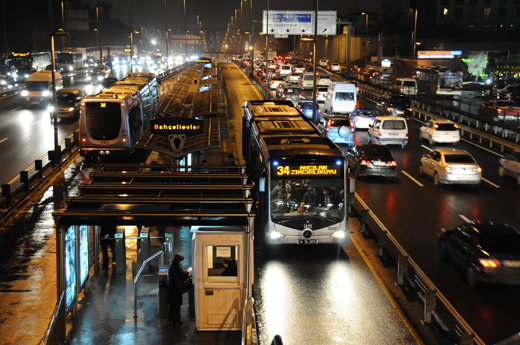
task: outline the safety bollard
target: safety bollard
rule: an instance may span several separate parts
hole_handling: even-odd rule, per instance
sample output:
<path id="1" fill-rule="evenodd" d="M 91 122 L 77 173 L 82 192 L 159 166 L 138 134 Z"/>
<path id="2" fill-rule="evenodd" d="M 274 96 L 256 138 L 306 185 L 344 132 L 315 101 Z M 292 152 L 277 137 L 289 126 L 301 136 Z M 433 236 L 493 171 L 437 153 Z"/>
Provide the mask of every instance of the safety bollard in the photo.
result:
<path id="1" fill-rule="evenodd" d="M 405 255 L 400 255 L 398 256 L 397 275 L 397 285 L 403 285 L 404 281 L 404 276 L 407 272 L 408 268 L 408 259 L 409 257 Z"/>
<path id="2" fill-rule="evenodd" d="M 433 290 L 429 290 L 425 291 L 424 298 L 424 323 L 427 324 L 431 323 L 431 312 L 435 309 L 436 305 L 436 289 L 431 289 Z"/>
<path id="3" fill-rule="evenodd" d="M 25 171 L 20 171 L 20 180 L 24 185 L 24 190 L 26 193 L 29 189 L 29 176 L 28 171 L 27 171 L 23 170 Z"/>
<path id="4" fill-rule="evenodd" d="M 282 339 L 280 335 L 275 335 L 272 341 L 271 345 L 283 345 L 283 343 Z"/>
<path id="5" fill-rule="evenodd" d="M 3 184 L 2 187 L 2 196 L 6 198 L 6 202 L 7 206 L 11 206 L 11 185 L 9 184 Z"/>
<path id="6" fill-rule="evenodd" d="M 369 210 L 367 209 L 363 209 L 361 210 L 360 211 L 360 221 L 361 225 L 360 228 L 360 232 L 364 234 L 366 230 L 366 223 L 368 223 L 369 217 Z"/>
<path id="7" fill-rule="evenodd" d="M 35 161 L 35 170 L 39 171 L 38 172 L 38 178 L 43 178 L 43 167 L 42 160 L 40 159 L 36 160 Z"/>
<path id="8" fill-rule="evenodd" d="M 383 256 L 383 250 L 386 245 L 387 241 L 387 232 L 385 231 L 378 235 L 378 247 L 377 256 Z"/>

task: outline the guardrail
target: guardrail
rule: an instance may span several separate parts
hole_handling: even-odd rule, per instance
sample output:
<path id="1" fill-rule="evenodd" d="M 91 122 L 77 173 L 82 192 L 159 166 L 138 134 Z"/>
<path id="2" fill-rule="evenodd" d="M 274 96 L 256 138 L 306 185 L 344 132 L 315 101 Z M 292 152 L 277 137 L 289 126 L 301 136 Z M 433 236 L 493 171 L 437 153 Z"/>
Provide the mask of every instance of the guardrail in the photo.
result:
<path id="1" fill-rule="evenodd" d="M 54 155 L 54 150 L 48 151 L 48 153 L 36 160 L 28 167 L 22 171 L 8 183 L 2 185 L 2 198 L 0 198 L 0 207 L 10 207 L 13 203 L 13 196 L 20 192 L 30 192 L 30 183 L 38 178 L 43 179 L 43 172 L 47 167 L 51 166 L 53 167 L 61 164 L 63 155 L 66 154 L 72 154 L 79 141 L 79 130 L 77 130 L 58 145 L 60 161 L 58 162 L 54 161 L 55 153 Z"/>
<path id="2" fill-rule="evenodd" d="M 453 307 L 444 296 L 422 271 L 414 261 L 400 245 L 390 232 L 364 202 L 356 192 L 355 197 L 354 210 L 361 222 L 360 232 L 370 232 L 378 246 L 377 256 L 385 255 L 393 261 L 397 268 L 396 285 L 402 285 L 406 282 L 420 297 L 423 303 L 424 309 L 423 322 L 427 324 L 433 322 L 432 316 L 437 323 L 455 343 L 462 345 L 478 344 L 483 345 L 484 343 Z"/>

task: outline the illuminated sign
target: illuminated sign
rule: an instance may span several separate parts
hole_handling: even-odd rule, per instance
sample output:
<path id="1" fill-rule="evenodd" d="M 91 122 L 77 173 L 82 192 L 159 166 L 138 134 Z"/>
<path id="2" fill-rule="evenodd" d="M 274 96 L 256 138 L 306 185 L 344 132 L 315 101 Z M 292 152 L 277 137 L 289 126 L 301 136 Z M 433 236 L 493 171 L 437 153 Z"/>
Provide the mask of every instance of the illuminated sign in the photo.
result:
<path id="1" fill-rule="evenodd" d="M 13 53 L 12 55 L 15 57 L 23 57 L 28 56 L 31 54 L 27 53 Z"/>
<path id="2" fill-rule="evenodd" d="M 203 120 L 199 120 L 190 118 L 172 117 L 168 118 L 164 118 L 158 119 L 152 121 L 152 133 L 159 135 L 165 136 L 169 136 L 171 134 L 184 134 L 187 136 L 191 136 L 205 133 L 204 132 L 204 125 Z"/>
<path id="3" fill-rule="evenodd" d="M 460 58 L 462 54 L 462 51 L 419 51 L 418 54 L 418 59 L 449 59 Z"/>
<path id="4" fill-rule="evenodd" d="M 341 176 L 340 167 L 335 165 L 281 165 L 276 167 L 275 176 L 309 176 L 316 175 L 325 176 L 323 175 L 332 176 Z"/>

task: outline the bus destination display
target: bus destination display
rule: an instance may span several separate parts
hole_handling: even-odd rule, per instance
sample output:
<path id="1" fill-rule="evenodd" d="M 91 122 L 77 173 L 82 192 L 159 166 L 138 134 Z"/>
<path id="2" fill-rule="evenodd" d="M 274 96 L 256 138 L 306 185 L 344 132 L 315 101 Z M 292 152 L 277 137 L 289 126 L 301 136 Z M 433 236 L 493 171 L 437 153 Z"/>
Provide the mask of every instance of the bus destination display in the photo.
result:
<path id="1" fill-rule="evenodd" d="M 281 165 L 276 167 L 276 176 L 336 176 L 340 176 L 340 170 L 338 166 L 334 165 Z"/>

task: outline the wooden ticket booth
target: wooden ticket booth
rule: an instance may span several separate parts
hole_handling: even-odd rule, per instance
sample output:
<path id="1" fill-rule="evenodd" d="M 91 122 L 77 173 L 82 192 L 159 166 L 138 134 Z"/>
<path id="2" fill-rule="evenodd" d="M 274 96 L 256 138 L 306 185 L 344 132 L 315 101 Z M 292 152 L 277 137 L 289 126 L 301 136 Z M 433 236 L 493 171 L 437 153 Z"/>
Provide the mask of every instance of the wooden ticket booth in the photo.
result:
<path id="1" fill-rule="evenodd" d="M 242 330 L 244 315 L 245 301 L 250 295 L 253 282 L 254 269 L 253 264 L 253 255 L 252 230 L 249 226 L 238 226 L 192 227 L 192 255 L 194 266 L 193 275 L 195 290 L 196 324 L 198 331 L 227 331 Z"/>

